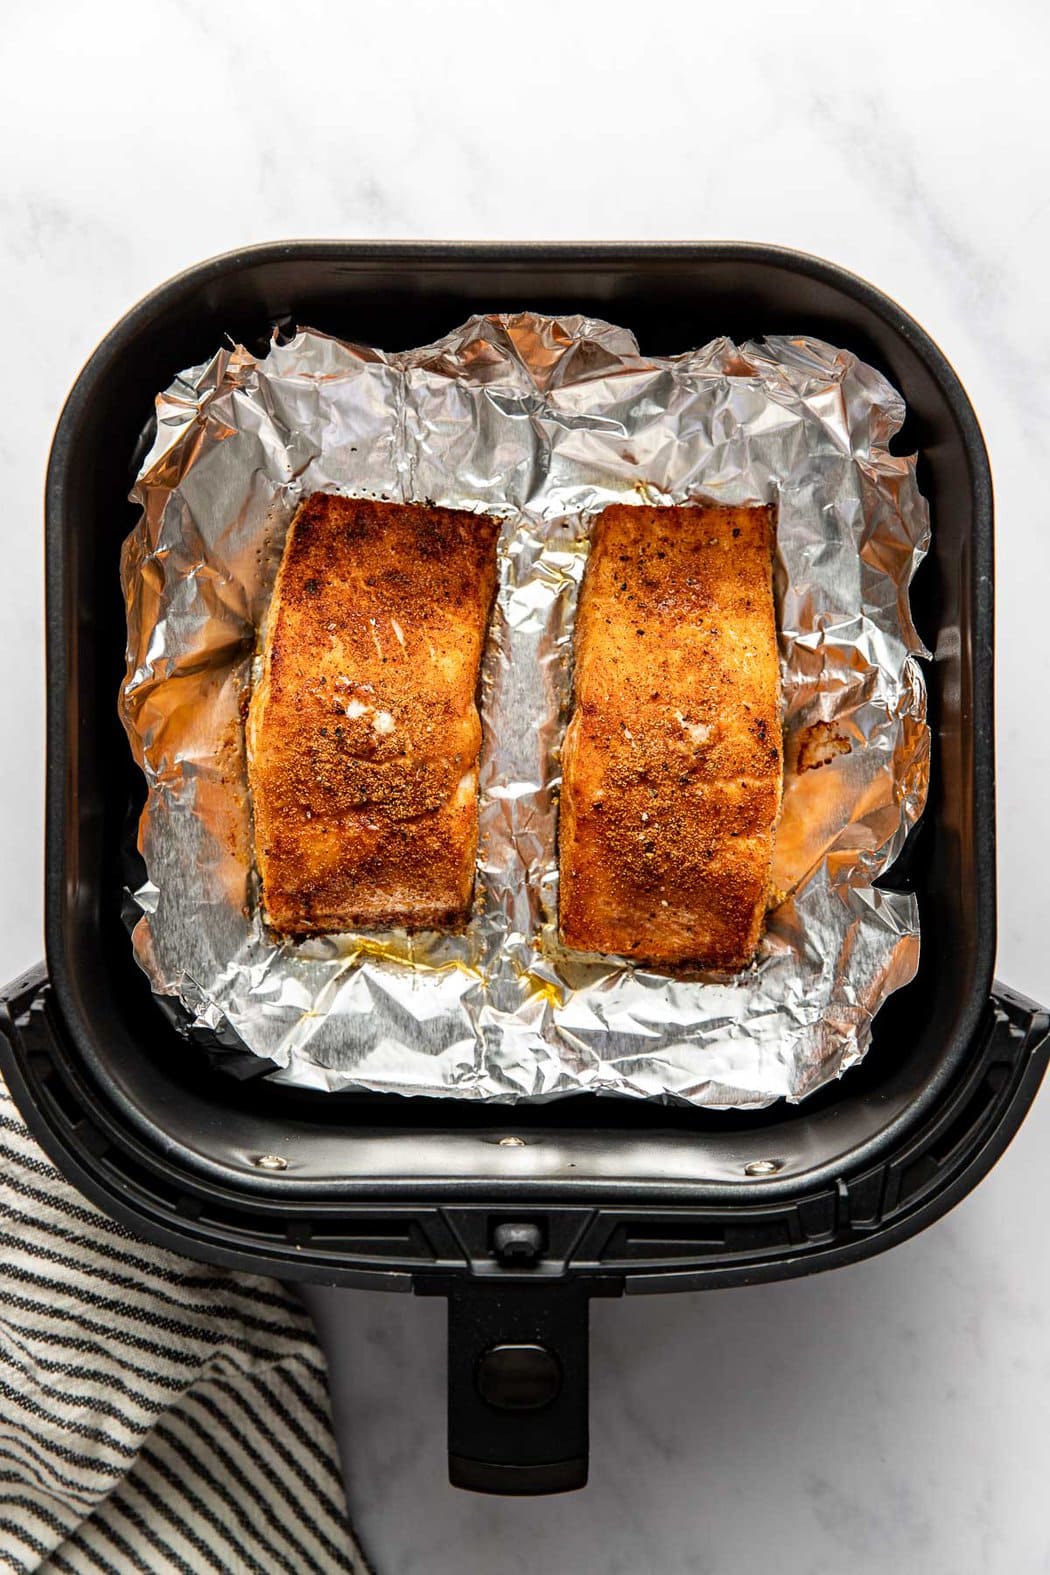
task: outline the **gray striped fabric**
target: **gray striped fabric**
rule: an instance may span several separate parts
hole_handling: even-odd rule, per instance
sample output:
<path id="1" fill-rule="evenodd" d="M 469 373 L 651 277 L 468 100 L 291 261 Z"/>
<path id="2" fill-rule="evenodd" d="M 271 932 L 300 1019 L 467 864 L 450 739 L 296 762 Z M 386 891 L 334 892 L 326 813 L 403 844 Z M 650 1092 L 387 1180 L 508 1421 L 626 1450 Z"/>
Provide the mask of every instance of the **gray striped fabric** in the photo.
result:
<path id="1" fill-rule="evenodd" d="M 348 1524 L 328 1405 L 325 1363 L 300 1302 L 276 1282 L 197 1264 L 143 1243 L 91 1206 L 61 1178 L 29 1137 L 10 1097 L 0 1088 L 0 1570 L 119 1575 L 178 1575 L 367 1571 Z"/>

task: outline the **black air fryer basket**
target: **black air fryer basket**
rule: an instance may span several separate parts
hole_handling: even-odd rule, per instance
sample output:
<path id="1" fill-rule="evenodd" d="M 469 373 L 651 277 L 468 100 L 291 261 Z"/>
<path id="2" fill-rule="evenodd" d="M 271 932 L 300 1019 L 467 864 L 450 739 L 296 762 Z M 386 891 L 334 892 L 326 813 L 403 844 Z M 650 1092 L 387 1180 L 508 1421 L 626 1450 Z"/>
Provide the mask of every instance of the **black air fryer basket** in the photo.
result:
<path id="1" fill-rule="evenodd" d="M 915 1233 L 965 1196 L 1004 1150 L 1031 1104 L 1050 1053 L 1047 1014 L 994 982 L 995 858 L 992 690 L 992 494 L 987 458 L 973 410 L 950 366 L 922 329 L 879 291 L 818 259 L 765 246 L 515 246 L 283 243 L 220 257 L 174 279 L 137 306 L 101 343 L 71 392 L 53 442 L 46 492 L 48 702 L 46 964 L 13 984 L 0 1007 L 2 1071 L 30 1127 L 50 1157 L 85 1195 L 146 1238 L 189 1255 L 278 1277 L 447 1297 L 449 1308 L 449 1450 L 452 1481 L 484 1491 L 537 1493 L 579 1487 L 587 1474 L 587 1322 L 589 1297 L 738 1285 L 807 1273 L 867 1257 Z M 275 322 L 302 321 L 347 338 L 394 348 L 428 342 L 473 312 L 525 308 L 602 316 L 633 329 L 645 351 L 670 354 L 722 334 L 808 333 L 849 348 L 882 370 L 904 394 L 909 414 L 897 451 L 917 451 L 934 527 L 931 553 L 913 584 L 913 613 L 935 659 L 927 666 L 934 757 L 928 810 L 883 884 L 917 892 L 922 934 L 920 973 L 880 1011 L 866 1062 L 800 1106 L 733 1114 L 582 1096 L 511 1109 L 435 1099 L 313 1094 L 224 1075 L 175 1034 L 134 962 L 121 912 L 123 830 L 144 796 L 115 708 L 125 640 L 117 554 L 136 516 L 127 500 L 130 460 L 156 391 L 228 337 L 263 350 Z"/>

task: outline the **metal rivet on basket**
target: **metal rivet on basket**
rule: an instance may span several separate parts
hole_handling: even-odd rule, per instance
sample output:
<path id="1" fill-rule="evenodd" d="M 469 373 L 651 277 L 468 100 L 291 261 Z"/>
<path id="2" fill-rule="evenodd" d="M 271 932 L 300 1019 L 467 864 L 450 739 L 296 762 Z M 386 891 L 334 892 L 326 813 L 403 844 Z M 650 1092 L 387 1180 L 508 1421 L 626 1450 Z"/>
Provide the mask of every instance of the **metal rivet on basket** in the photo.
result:
<path id="1" fill-rule="evenodd" d="M 282 1171 L 287 1169 L 288 1161 L 278 1154 L 268 1153 L 254 1156 L 252 1162 L 257 1168 L 273 1171 Z"/>
<path id="2" fill-rule="evenodd" d="M 525 1146 L 525 1140 L 517 1136 L 509 1136 L 499 1139 L 499 1146 L 516 1148 Z"/>
<path id="3" fill-rule="evenodd" d="M 745 1165 L 744 1170 L 745 1174 L 750 1177 L 760 1177 L 775 1174 L 783 1168 L 783 1162 L 771 1159 L 752 1161 Z"/>

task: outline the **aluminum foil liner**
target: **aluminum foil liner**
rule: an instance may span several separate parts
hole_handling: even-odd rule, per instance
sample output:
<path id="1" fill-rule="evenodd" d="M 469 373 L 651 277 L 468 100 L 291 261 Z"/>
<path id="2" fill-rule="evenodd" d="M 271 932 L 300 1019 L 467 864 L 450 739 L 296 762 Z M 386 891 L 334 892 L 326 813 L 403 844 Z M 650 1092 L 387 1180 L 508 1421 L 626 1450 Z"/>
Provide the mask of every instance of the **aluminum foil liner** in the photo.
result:
<path id="1" fill-rule="evenodd" d="M 924 806 L 930 761 L 920 643 L 909 614 L 908 585 L 928 541 L 928 515 L 911 460 L 888 451 L 905 413 L 900 395 L 856 356 L 813 339 L 779 337 L 738 346 L 724 339 L 671 359 L 643 356 L 630 332 L 597 320 L 525 314 L 474 318 L 435 345 L 391 355 L 304 330 L 260 359 L 239 346 L 181 374 L 157 402 L 157 434 L 133 493 L 144 512 L 122 555 L 129 641 L 120 712 L 149 786 L 139 834 L 148 877 L 136 893 L 135 953 L 158 993 L 179 998 L 186 1030 L 268 1060 L 277 1081 L 324 1090 L 363 1089 L 510 1101 L 593 1091 L 739 1107 L 801 1098 L 854 1064 L 867 1049 L 873 1013 L 916 969 L 920 935 L 915 897 L 876 887 Z M 242 726 L 260 628 L 293 510 L 313 490 L 436 503 L 501 516 L 500 585 L 482 675 L 481 835 L 475 916 L 462 935 L 375 933 L 276 943 L 259 918 Z M 778 587 L 787 780 L 773 876 L 780 899 L 753 969 L 735 978 L 670 978 L 644 968 L 576 959 L 556 944 L 559 745 L 570 706 L 573 616 L 592 514 L 613 501 L 670 504 L 698 498 L 777 505 Z"/>

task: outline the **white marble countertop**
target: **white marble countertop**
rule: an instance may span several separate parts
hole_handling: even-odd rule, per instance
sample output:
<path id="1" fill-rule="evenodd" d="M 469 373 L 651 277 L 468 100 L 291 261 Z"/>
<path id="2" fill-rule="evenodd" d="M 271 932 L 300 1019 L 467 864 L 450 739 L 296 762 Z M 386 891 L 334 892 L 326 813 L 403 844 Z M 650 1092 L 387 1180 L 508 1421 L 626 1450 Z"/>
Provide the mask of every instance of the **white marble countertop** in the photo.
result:
<path id="1" fill-rule="evenodd" d="M 1036 3 L 956 4 L 949 18 L 931 6 L 755 2 L 749 7 L 606 3 L 448 6 L 206 5 L 205 0 L 105 1 L 96 7 L 19 6 L 5 22 L 7 66 L 0 108 L 0 251 L 9 388 L 0 433 L 6 496 L 0 733 L 7 743 L 0 793 L 0 978 L 41 956 L 43 725 L 41 484 L 52 425 L 78 366 L 118 314 L 165 276 L 209 254 L 252 241 L 290 236 L 771 240 L 825 255 L 871 278 L 924 323 L 961 373 L 985 428 L 997 482 L 1000 976 L 1050 1002 L 1047 935 L 1050 646 L 1045 634 L 1050 545 L 1044 470 L 1050 386 L 1050 22 Z M 516 1504 L 456 1494 L 443 1481 L 443 1311 L 436 1302 L 358 1295 L 325 1298 L 321 1317 L 339 1357 L 334 1380 L 354 1509 L 381 1575 L 498 1575 L 537 1570 L 608 1575 L 814 1575 L 1050 1571 L 1045 1491 L 1050 1354 L 1045 1317 L 1050 1275 L 1038 1210 L 1050 1187 L 1050 1100 L 1043 1097 L 993 1176 L 945 1221 L 886 1257 L 835 1275 L 754 1290 L 595 1305 L 592 1487 L 566 1499 Z"/>

